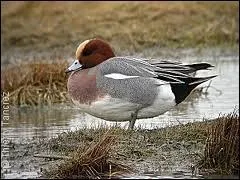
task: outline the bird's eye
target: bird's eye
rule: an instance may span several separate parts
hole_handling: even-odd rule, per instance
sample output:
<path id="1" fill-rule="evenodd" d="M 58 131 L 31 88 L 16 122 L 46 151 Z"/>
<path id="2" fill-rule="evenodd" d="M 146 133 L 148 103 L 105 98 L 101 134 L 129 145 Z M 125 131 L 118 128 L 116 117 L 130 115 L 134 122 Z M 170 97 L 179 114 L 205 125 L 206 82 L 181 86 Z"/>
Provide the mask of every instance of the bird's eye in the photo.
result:
<path id="1" fill-rule="evenodd" d="M 77 63 L 78 62 L 75 62 L 75 66 Z"/>

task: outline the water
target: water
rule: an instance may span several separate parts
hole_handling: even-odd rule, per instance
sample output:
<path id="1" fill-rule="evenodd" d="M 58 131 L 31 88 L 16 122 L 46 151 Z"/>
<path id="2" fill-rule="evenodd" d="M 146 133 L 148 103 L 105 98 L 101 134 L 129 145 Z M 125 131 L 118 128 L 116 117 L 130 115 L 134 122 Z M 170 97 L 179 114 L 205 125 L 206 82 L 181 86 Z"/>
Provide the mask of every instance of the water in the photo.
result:
<path id="1" fill-rule="evenodd" d="M 184 123 L 203 120 L 203 118 L 208 119 L 212 119 L 217 117 L 221 114 L 232 112 L 234 108 L 239 108 L 239 56 L 223 56 L 216 59 L 211 57 L 205 58 L 203 60 L 216 66 L 210 71 L 203 71 L 198 73 L 197 76 L 205 76 L 217 74 L 219 75 L 211 81 L 210 87 L 207 89 L 210 81 L 204 83 L 197 87 L 204 87 L 203 91 L 207 91 L 207 94 L 201 94 L 196 92 L 192 93 L 189 97 L 175 108 L 164 114 L 154 118 L 137 120 L 135 125 L 150 129 L 157 127 L 164 127 Z M 84 113 L 73 106 L 57 105 L 51 107 L 31 108 L 20 108 L 10 107 L 10 120 L 3 125 L 3 134 L 14 140 L 19 138 L 46 137 L 55 137 L 60 133 L 67 130 L 74 130 L 85 127 L 95 127 L 101 125 L 108 125 L 117 124 L 114 122 L 108 122 Z M 201 61 L 201 57 L 194 59 L 182 59 L 182 61 L 187 63 L 192 62 Z M 123 122 L 121 123 L 117 123 L 124 127 L 128 127 L 128 122 Z"/>
<path id="2" fill-rule="evenodd" d="M 230 113 L 236 108 L 239 109 L 239 56 L 231 54 L 219 56 L 212 55 L 202 56 L 192 56 L 188 54 L 177 59 L 185 63 L 196 62 L 208 62 L 216 66 L 210 71 L 203 71 L 198 73 L 197 76 L 205 76 L 217 74 L 219 75 L 212 80 L 209 88 L 207 89 L 209 82 L 205 83 L 198 87 L 206 87 L 202 90 L 204 91 L 208 90 L 206 94 L 193 93 L 183 102 L 178 106 L 170 111 L 158 117 L 147 119 L 137 120 L 135 126 L 139 126 L 150 129 L 158 127 L 158 128 L 180 124 L 184 124 L 188 122 L 201 121 L 204 119 L 212 119 L 217 117 L 221 114 Z M 55 105 L 51 107 L 31 108 L 22 108 L 10 107 L 9 115 L 9 119 L 2 121 L 1 141 L 3 142 L 3 139 L 7 139 L 13 142 L 19 142 L 34 138 L 48 138 L 55 137 L 62 132 L 70 130 L 74 130 L 85 127 L 95 127 L 103 125 L 110 125 L 117 124 L 114 122 L 110 122 L 99 119 L 79 111 L 75 106 Z M 36 177 L 28 172 L 24 172 L 21 177 Z M 18 178 L 20 174 L 14 175 L 16 172 L 8 174 L 8 178 L 13 177 Z M 128 128 L 128 122 L 117 123 L 124 127 Z M 146 178 L 150 176 L 142 176 L 142 178 Z"/>

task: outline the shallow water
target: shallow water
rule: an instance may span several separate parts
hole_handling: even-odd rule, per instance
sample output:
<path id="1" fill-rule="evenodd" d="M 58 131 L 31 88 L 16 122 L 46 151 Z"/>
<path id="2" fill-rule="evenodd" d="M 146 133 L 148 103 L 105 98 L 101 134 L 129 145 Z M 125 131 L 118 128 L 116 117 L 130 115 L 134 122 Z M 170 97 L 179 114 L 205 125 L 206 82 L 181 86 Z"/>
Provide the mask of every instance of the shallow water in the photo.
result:
<path id="1" fill-rule="evenodd" d="M 135 126 L 139 126 L 150 129 L 163 127 L 187 123 L 188 122 L 201 121 L 204 119 L 212 119 L 217 117 L 221 114 L 232 112 L 234 108 L 239 109 L 239 56 L 234 54 L 229 54 L 221 55 L 212 53 L 205 55 L 191 55 L 191 52 L 185 52 L 178 60 L 185 63 L 196 62 L 208 62 L 216 66 L 210 71 L 203 71 L 198 73 L 197 76 L 205 76 L 217 74 L 219 75 L 212 80 L 209 88 L 207 88 L 210 82 L 206 82 L 198 87 L 204 87 L 203 91 L 206 92 L 201 94 L 196 92 L 192 93 L 187 99 L 175 108 L 168 112 L 158 117 L 147 119 L 137 120 Z M 1 142 L 6 139 L 13 142 L 19 142 L 34 138 L 48 138 L 55 137 L 62 132 L 70 130 L 74 130 L 85 127 L 95 127 L 103 125 L 111 125 L 116 123 L 102 120 L 81 112 L 75 106 L 57 105 L 50 107 L 28 108 L 21 108 L 9 107 L 9 120 L 2 120 Z M 32 172 L 20 172 L 16 173 L 14 170 L 6 174 L 5 178 L 18 178 L 37 177 L 36 173 Z M 124 127 L 128 128 L 128 122 L 117 123 L 119 124 Z M 150 176 L 143 176 L 140 178 L 154 178 Z M 173 175 L 165 178 L 174 178 Z M 160 176 L 154 176 L 157 178 L 164 178 Z M 5 110 L 5 117 L 7 113 Z"/>

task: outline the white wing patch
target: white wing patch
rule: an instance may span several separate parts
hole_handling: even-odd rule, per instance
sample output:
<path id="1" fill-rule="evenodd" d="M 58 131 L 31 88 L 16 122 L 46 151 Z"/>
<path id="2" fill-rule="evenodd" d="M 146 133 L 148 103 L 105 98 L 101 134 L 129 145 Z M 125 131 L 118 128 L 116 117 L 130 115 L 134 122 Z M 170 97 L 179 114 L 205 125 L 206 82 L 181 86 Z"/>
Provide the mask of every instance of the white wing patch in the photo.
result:
<path id="1" fill-rule="evenodd" d="M 118 73 L 110 73 L 112 74 L 103 75 L 106 77 L 114 79 L 123 79 L 136 78 L 140 76 L 130 76 Z"/>

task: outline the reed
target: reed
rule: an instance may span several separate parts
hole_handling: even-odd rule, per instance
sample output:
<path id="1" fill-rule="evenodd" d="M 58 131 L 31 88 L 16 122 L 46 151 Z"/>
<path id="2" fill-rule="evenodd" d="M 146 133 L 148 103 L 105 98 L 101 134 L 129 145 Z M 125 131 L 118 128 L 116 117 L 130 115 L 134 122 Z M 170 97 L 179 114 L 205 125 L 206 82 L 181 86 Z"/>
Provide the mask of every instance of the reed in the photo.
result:
<path id="1" fill-rule="evenodd" d="M 18 65 L 10 66 L 6 67 L 2 72 L 1 85 L 1 91 L 9 92 L 10 96 L 10 100 L 11 104 L 16 105 L 29 105 L 50 104 L 55 103 L 66 102 L 67 98 L 66 87 L 67 77 L 64 72 L 67 66 L 67 62 L 61 61 L 63 62 L 49 63 L 43 62 L 26 64 L 22 63 Z"/>
<path id="2" fill-rule="evenodd" d="M 230 174 L 239 173 L 239 113 L 235 110 L 231 113 L 217 118 L 216 122 L 212 124 L 212 125 L 209 129 L 203 158 L 200 162 L 200 168 L 211 169 L 218 173 L 223 174 Z"/>
<path id="3" fill-rule="evenodd" d="M 75 151 L 73 151 L 70 155 L 71 158 L 66 159 L 63 163 L 59 165 L 57 169 L 54 169 L 46 174 L 49 178 L 66 179 L 64 178 L 70 179 L 68 178 L 93 179 L 108 178 L 120 175 L 124 172 L 131 172 L 130 168 L 124 165 L 110 161 L 110 153 L 112 150 L 115 143 L 116 145 L 116 135 L 114 135 L 114 131 L 109 130 L 103 134 L 98 142 L 93 142 L 88 148 L 87 146 L 84 148 L 80 147 Z"/>
<path id="4" fill-rule="evenodd" d="M 116 178 L 116 175 L 125 175 L 129 172 L 139 173 L 142 161 L 147 164 L 149 161 L 154 162 L 160 162 L 163 164 L 177 161 L 181 158 L 181 162 L 187 158 L 192 160 L 186 162 L 186 166 L 196 165 L 196 169 L 202 174 L 214 175 L 227 174 L 233 175 L 238 172 L 239 166 L 239 135 L 239 116 L 235 110 L 234 112 L 227 115 L 220 116 L 216 119 L 177 125 L 172 127 L 160 128 L 150 130 L 139 127 L 135 131 L 130 131 L 122 128 L 117 125 L 110 128 L 102 125 L 96 128 L 85 128 L 60 134 L 59 136 L 43 143 L 44 147 L 54 154 L 53 158 L 59 158 L 59 156 L 66 156 L 70 157 L 63 161 L 57 169 L 55 168 L 47 173 L 49 178 L 111 178 Z M 128 166 L 121 165 L 126 163 Z"/>

